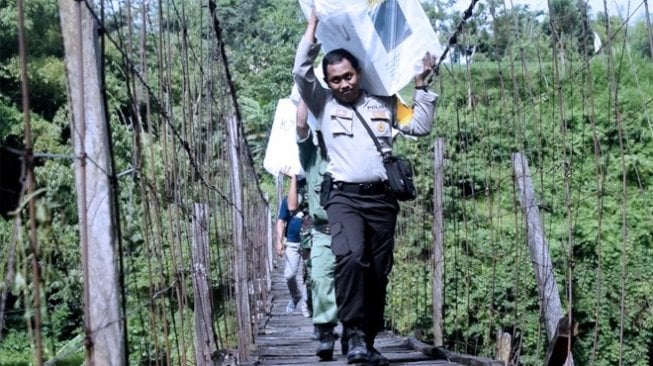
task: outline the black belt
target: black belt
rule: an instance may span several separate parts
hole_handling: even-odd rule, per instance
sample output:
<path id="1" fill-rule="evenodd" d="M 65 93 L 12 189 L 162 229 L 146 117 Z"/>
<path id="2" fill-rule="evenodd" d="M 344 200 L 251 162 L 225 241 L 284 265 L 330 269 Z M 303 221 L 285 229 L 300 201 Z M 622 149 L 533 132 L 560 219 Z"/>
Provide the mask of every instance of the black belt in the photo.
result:
<path id="1" fill-rule="evenodd" d="M 364 183 L 357 183 L 337 182 L 333 182 L 333 188 L 345 193 L 350 193 L 362 195 L 381 195 L 386 193 L 386 185 L 384 182 Z"/>
<path id="2" fill-rule="evenodd" d="M 313 225 L 313 228 L 319 232 L 323 233 L 324 234 L 330 234 L 330 227 L 328 222 L 324 222 L 326 223 L 317 223 Z"/>

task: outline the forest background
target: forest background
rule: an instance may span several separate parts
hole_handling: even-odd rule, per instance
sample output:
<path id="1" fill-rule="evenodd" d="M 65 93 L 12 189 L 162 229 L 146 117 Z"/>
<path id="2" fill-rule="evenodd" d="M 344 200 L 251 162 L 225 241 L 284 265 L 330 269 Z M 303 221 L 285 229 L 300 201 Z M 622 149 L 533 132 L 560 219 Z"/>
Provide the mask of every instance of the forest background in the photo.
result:
<path id="1" fill-rule="evenodd" d="M 646 20 L 606 15 L 596 8 L 592 18 L 582 1 L 552 0 L 550 12 L 532 11 L 525 5 L 506 9 L 501 1 L 481 1 L 452 51 L 454 62 L 474 47 L 472 64 L 444 64 L 433 88 L 441 95 L 433 136 L 445 138 L 447 161 L 445 173 L 446 267 L 445 346 L 461 352 L 493 356 L 496 330 L 510 331 L 516 339 L 520 365 L 540 365 L 547 346 L 532 266 L 528 259 L 511 188 L 510 155 L 518 150 L 526 153 L 530 160 L 564 308 L 572 308 L 581 332 L 573 354 L 578 365 L 650 365 L 653 355 L 653 231 L 651 203 L 653 180 L 653 129 L 649 113 L 653 92 L 651 27 Z M 42 254 L 42 309 L 31 308 L 30 256 L 24 202 L 19 202 L 21 164 L 18 158 L 24 146 L 15 1 L 0 0 L 0 214 L 0 271 L 3 317 L 0 321 L 0 365 L 28 365 L 33 355 L 33 335 L 28 322 L 36 311 L 42 312 L 45 355 L 48 360 L 64 354 L 62 364 L 80 365 L 83 359 L 83 306 L 74 176 L 70 159 L 71 147 L 63 48 L 56 1 L 32 0 L 26 2 L 27 47 L 34 149 L 42 154 L 37 158 L 37 216 Z M 277 101 L 289 95 L 294 50 L 306 24 L 295 0 L 220 0 L 217 7 L 244 123 L 248 147 L 258 172 L 261 189 L 270 197 L 276 196 L 276 182 L 261 166 Z M 419 220 L 417 229 L 400 231 L 388 307 L 388 328 L 431 341 L 430 285 L 431 223 Z M 128 171 L 134 161 L 133 126 L 122 50 L 108 43 L 105 56 L 109 111 L 117 170 Z M 147 277 L 144 254 L 137 249 L 145 240 L 135 174 L 122 181 L 120 200 L 130 213 L 123 235 L 128 238 L 133 302 L 146 292 Z M 400 226 L 431 211 L 433 138 L 398 143 L 397 149 L 413 161 L 420 190 L 419 205 L 405 208 Z M 110 15 L 105 22 L 105 31 L 116 39 L 129 37 L 142 8 L 127 0 L 106 2 Z M 160 24 L 157 17 L 147 17 L 151 29 L 178 32 L 183 27 L 197 43 L 206 35 L 197 30 L 207 8 L 198 0 L 177 1 L 188 9 L 189 24 Z M 446 11 L 454 1 L 423 1 L 424 7 L 444 45 L 461 16 Z M 159 357 L 147 340 L 131 343 L 130 360 L 135 364 L 147 364 Z M 147 324 L 135 315 L 128 331 L 136 340 L 148 332 Z M 18 242 L 16 267 L 10 267 L 8 243 Z M 422 292 L 420 305 L 403 303 L 415 289 Z M 181 65 L 173 65 L 169 71 L 177 81 L 185 75 Z M 19 238 L 15 238 L 16 213 L 23 218 Z M 594 49 L 594 31 L 602 42 L 602 49 Z M 146 309 L 135 307 L 133 311 L 147 318 Z M 145 12 L 156 13 L 156 5 L 151 3 Z M 273 213 L 277 200 L 270 198 Z M 410 101 L 409 87 L 403 95 Z"/>

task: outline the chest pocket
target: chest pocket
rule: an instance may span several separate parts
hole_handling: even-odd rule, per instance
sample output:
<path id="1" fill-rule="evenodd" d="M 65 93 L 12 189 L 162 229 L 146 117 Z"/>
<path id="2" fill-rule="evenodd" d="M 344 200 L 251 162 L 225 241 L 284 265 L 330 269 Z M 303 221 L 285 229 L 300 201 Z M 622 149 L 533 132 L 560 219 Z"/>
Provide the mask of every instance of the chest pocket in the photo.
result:
<path id="1" fill-rule="evenodd" d="M 387 137 L 391 137 L 392 133 L 391 122 L 389 116 L 385 113 L 374 113 L 371 118 L 370 126 L 375 135 L 380 138 Z"/>
<path id="2" fill-rule="evenodd" d="M 335 109 L 331 114 L 331 131 L 334 136 L 341 135 L 353 136 L 353 112 L 343 109 Z"/>

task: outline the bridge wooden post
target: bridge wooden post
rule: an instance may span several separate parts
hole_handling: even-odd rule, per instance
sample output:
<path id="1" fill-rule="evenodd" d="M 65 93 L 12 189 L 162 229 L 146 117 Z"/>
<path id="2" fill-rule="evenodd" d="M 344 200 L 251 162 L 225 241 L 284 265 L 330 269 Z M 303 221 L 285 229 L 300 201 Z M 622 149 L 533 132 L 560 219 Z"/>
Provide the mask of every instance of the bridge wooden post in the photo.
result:
<path id="1" fill-rule="evenodd" d="M 567 315 L 560 319 L 556 330 L 556 334 L 553 340 L 549 344 L 546 357 L 545 358 L 544 366 L 564 366 L 569 357 L 572 348 L 576 340 L 578 333 L 578 323 Z"/>
<path id="2" fill-rule="evenodd" d="M 504 362 L 504 365 L 509 365 L 511 355 L 512 347 L 512 337 L 509 333 L 502 331 L 504 330 L 498 329 L 496 336 L 496 348 L 495 359 Z"/>
<path id="3" fill-rule="evenodd" d="M 266 278 L 267 290 L 270 290 L 272 285 L 272 274 L 274 263 L 274 254 L 273 225 L 271 219 L 266 220 L 267 246 L 267 254 L 268 252 L 267 263 Z M 265 218 L 272 218 L 272 213 L 269 205 L 266 205 Z M 269 201 L 266 194 L 266 201 Z"/>
<path id="4" fill-rule="evenodd" d="M 58 0 L 64 45 L 69 97 L 72 114 L 71 133 L 75 155 L 74 159 L 84 286 L 84 327 L 86 335 L 86 364 L 118 366 L 127 364 L 126 356 L 124 319 L 120 309 L 117 262 L 115 225 L 111 186 L 108 175 L 111 171 L 108 134 L 101 88 L 97 49 L 97 25 L 84 2 L 64 0 Z"/>
<path id="5" fill-rule="evenodd" d="M 242 189 L 242 173 L 240 167 L 239 152 L 241 148 L 241 137 L 236 116 L 232 116 L 227 119 L 229 139 L 229 145 L 231 172 L 232 199 L 234 207 L 232 208 L 233 240 L 235 246 L 234 269 L 235 287 L 239 345 L 238 350 L 240 363 L 245 364 L 249 362 L 250 349 L 253 342 L 252 320 L 250 307 L 249 290 L 247 244 L 244 233 L 245 226 L 243 212 L 244 203 Z"/>
<path id="6" fill-rule="evenodd" d="M 196 365 L 201 366 L 216 365 L 215 357 L 217 353 L 216 335 L 214 331 L 213 323 L 214 317 L 208 276 L 209 272 L 209 243 L 208 220 L 208 204 L 197 203 L 193 205 L 192 246 L 192 278 L 194 301 L 195 343 L 195 355 Z"/>
<path id="7" fill-rule="evenodd" d="M 543 314 L 548 341 L 552 342 L 556 335 L 556 331 L 559 320 L 563 317 L 561 302 L 554 274 L 548 246 L 542 226 L 537 199 L 536 199 L 529 170 L 527 158 L 520 153 L 515 153 L 512 157 L 515 184 L 519 199 L 525 219 L 528 246 L 531 258 L 535 271 L 538 287 L 539 297 L 542 304 Z M 568 365 L 573 365 L 573 360 L 570 354 Z"/>
<path id="8" fill-rule="evenodd" d="M 433 322 L 434 346 L 439 347 L 443 345 L 443 276 L 444 254 L 443 235 L 444 237 L 443 211 L 444 149 L 444 142 L 443 138 L 436 138 L 434 146 L 434 173 L 433 196 L 433 210 L 434 214 L 433 231 L 433 280 L 432 284 L 433 302 Z"/>

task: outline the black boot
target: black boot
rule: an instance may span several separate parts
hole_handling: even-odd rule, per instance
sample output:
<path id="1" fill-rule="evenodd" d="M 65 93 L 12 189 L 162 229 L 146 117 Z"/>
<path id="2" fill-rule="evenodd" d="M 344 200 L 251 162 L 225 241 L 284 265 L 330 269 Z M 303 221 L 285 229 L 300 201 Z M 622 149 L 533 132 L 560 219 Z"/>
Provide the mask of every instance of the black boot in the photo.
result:
<path id="1" fill-rule="evenodd" d="M 319 325 L 314 325 L 314 329 L 313 333 L 311 337 L 311 340 L 319 340 L 320 334 Z"/>
<path id="2" fill-rule="evenodd" d="M 374 349 L 374 344 L 376 336 L 376 332 L 370 331 L 368 330 L 365 334 L 365 342 L 367 350 L 367 358 L 368 358 L 366 366 L 389 366 L 389 360 L 384 356 L 375 348 Z"/>
<path id="3" fill-rule="evenodd" d="M 389 360 L 384 356 L 376 349 L 372 346 L 367 345 L 367 356 L 368 360 L 366 365 L 369 366 L 389 366 Z"/>
<path id="4" fill-rule="evenodd" d="M 364 335 L 362 331 L 357 328 L 349 328 L 346 332 L 346 336 L 348 340 L 348 344 L 347 357 L 348 364 L 361 363 L 365 363 L 368 359 L 368 355 L 367 348 L 364 342 Z"/>
<path id="5" fill-rule="evenodd" d="M 325 361 L 333 359 L 333 355 L 335 339 L 334 334 L 334 324 L 321 324 L 317 326 L 319 330 L 319 345 L 317 349 L 316 354 L 320 359 Z"/>

